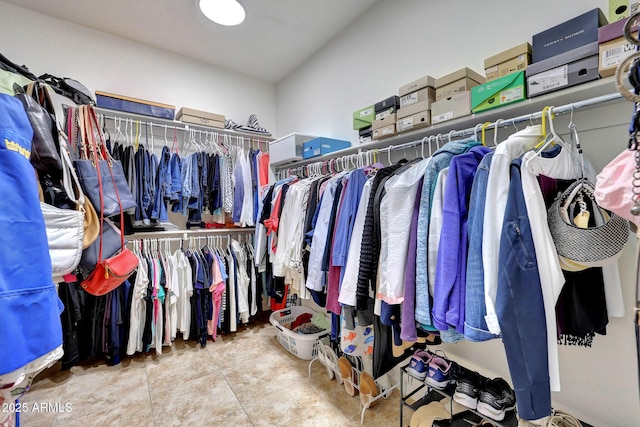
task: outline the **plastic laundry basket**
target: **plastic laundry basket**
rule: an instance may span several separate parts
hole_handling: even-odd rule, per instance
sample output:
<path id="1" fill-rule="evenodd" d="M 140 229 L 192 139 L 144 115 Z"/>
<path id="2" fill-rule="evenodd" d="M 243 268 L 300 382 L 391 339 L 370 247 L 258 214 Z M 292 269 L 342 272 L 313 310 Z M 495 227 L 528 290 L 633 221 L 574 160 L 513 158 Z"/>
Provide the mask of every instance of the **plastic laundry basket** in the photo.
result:
<path id="1" fill-rule="evenodd" d="M 306 306 L 294 306 L 273 312 L 269 318 L 270 322 L 275 328 L 278 341 L 287 351 L 301 359 L 306 360 L 311 360 L 317 353 L 318 339 L 330 333 L 328 331 L 324 331 L 312 334 L 301 334 L 288 329 L 287 326 L 299 316 L 306 313 L 313 315 L 317 313 Z"/>

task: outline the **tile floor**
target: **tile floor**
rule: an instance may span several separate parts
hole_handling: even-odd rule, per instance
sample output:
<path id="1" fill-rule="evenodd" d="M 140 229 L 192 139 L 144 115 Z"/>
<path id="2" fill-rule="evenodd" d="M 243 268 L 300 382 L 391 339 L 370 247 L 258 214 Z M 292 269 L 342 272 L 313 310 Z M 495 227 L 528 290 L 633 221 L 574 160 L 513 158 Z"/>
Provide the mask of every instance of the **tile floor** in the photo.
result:
<path id="1" fill-rule="evenodd" d="M 119 365 L 110 367 L 103 363 L 78 366 L 62 373 L 57 365 L 38 375 L 29 393 L 21 401 L 28 404 L 58 403 L 60 408 L 70 403 L 70 412 L 31 412 L 21 414 L 21 425 L 26 427 L 47 426 L 197 426 L 213 425 L 228 426 L 360 426 L 360 397 L 349 397 L 336 380 L 329 381 L 324 369 L 318 362 L 313 364 L 312 377 L 308 378 L 308 362 L 296 358 L 283 349 L 276 340 L 274 327 L 264 321 L 255 321 L 237 333 L 223 336 L 202 349 L 194 342 L 178 340 L 160 357 L 154 352 L 126 359 Z M 397 426 L 399 422 L 399 394 L 395 389 L 388 399 L 383 399 L 365 414 L 364 426 Z"/>

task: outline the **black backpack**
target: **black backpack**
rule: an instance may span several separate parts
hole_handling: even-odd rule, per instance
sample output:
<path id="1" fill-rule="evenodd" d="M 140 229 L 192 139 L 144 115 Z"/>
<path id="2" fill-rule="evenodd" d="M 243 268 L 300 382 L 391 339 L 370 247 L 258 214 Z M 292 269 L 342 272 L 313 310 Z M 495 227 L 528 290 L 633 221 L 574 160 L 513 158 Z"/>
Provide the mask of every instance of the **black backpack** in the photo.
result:
<path id="1" fill-rule="evenodd" d="M 95 101 L 91 93 L 86 87 L 76 80 L 69 78 L 61 78 L 48 74 L 44 74 L 37 78 L 42 80 L 50 86 L 59 94 L 72 100 L 79 105 L 84 104 L 95 105 Z"/>
<path id="2" fill-rule="evenodd" d="M 37 77 L 32 73 L 31 73 L 27 67 L 23 65 L 21 66 L 14 63 L 0 53 L 0 69 L 7 71 L 12 73 L 21 75 L 33 81 L 37 80 Z"/>

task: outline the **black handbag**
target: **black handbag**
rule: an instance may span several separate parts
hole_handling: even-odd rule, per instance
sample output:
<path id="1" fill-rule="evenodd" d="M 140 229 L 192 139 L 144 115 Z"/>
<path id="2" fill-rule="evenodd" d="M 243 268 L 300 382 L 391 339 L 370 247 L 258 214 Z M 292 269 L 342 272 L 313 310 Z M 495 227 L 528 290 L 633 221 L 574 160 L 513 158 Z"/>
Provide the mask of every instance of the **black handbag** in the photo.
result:
<path id="1" fill-rule="evenodd" d="M 130 190 L 120 161 L 114 160 L 106 149 L 101 131 L 97 125 L 97 121 L 93 107 L 82 105 L 78 107 L 78 121 L 81 137 L 80 155 L 81 159 L 73 162 L 85 194 L 97 211 L 100 206 L 104 207 L 103 213 L 106 218 L 120 213 L 121 209 L 131 213 L 135 212 L 136 202 Z M 99 181 L 97 168 L 100 168 L 100 174 L 104 191 L 102 204 L 100 198 Z M 100 137 L 100 145 L 96 144 L 95 134 Z M 93 156 L 94 151 L 97 155 L 98 162 Z"/>
<path id="2" fill-rule="evenodd" d="M 62 161 L 59 152 L 59 146 L 57 129 L 55 124 L 55 120 L 51 113 L 44 107 L 32 96 L 24 91 L 22 87 L 15 83 L 14 84 L 15 97 L 21 101 L 33 130 L 33 135 L 30 159 L 31 164 L 37 169 L 44 172 L 58 172 L 62 170 Z M 43 97 L 47 95 L 46 89 L 42 88 Z"/>

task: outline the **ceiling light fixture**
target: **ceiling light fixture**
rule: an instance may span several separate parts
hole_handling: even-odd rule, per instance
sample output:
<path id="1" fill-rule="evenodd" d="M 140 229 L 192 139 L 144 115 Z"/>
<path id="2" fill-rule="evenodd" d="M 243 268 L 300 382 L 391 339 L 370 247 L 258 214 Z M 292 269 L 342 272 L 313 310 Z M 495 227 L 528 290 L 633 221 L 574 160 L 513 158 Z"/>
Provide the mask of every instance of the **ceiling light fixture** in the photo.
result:
<path id="1" fill-rule="evenodd" d="M 221 25 L 228 26 L 234 26 L 243 22 L 245 18 L 245 11 L 241 4 L 236 0 L 198 0 L 198 6 L 202 13 L 210 20 Z"/>

